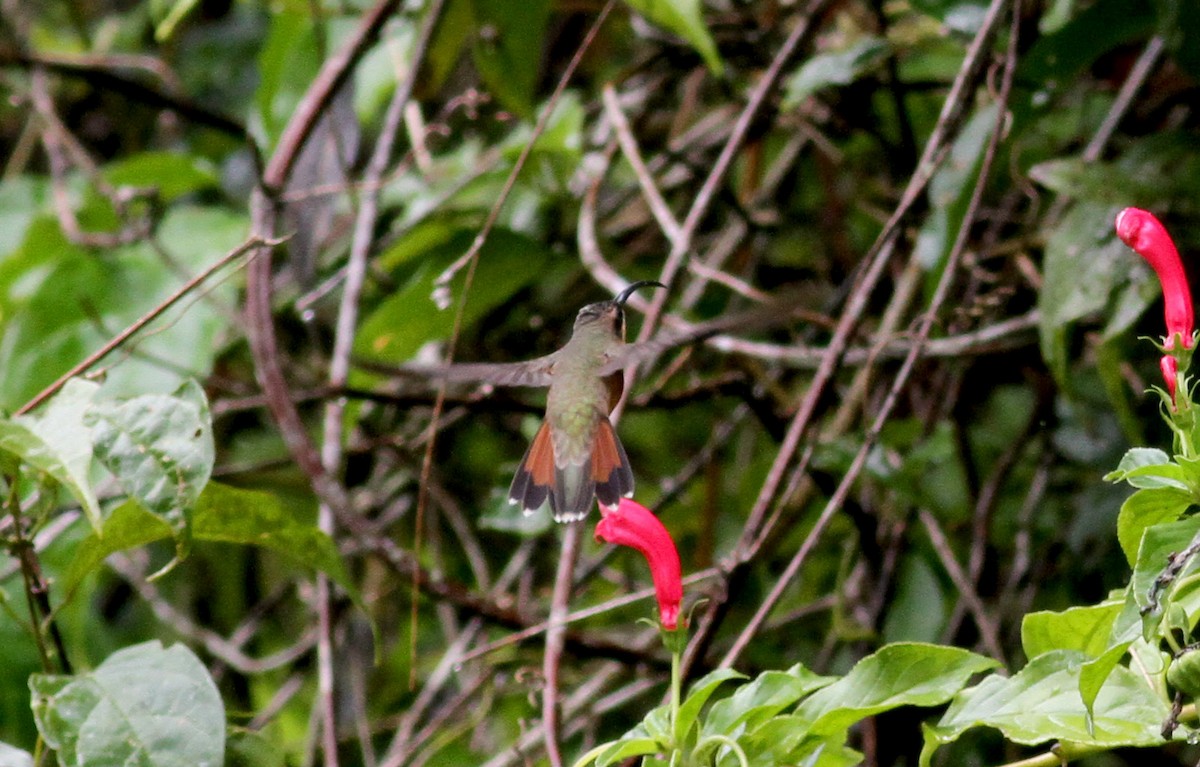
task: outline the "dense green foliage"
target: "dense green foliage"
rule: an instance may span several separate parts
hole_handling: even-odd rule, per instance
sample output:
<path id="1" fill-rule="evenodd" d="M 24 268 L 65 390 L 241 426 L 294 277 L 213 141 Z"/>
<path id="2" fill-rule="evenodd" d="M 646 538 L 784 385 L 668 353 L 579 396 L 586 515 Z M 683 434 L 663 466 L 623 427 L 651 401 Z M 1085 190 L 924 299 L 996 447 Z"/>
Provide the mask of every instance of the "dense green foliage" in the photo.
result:
<path id="1" fill-rule="evenodd" d="M 1163 218 L 1194 275 L 1200 246 L 1200 18 L 1184 0 L 702 2 L 159 0 L 146 3 L 6 3 L 0 5 L 0 516 L 0 766 L 156 764 L 609 764 L 674 752 L 683 764 L 991 764 L 1079 755 L 1082 764 L 1195 764 L 1196 588 L 1200 464 L 1188 409 L 1165 426 L 1154 346 L 1137 338 L 1163 335 L 1154 275 L 1112 232 L 1116 211 L 1132 204 Z M 578 308 L 641 278 L 670 285 L 630 300 L 629 334 L 673 333 L 786 296 L 787 307 L 691 346 L 672 346 L 639 370 L 618 424 L 644 503 L 657 511 L 681 550 L 692 639 L 682 657 L 683 701 L 664 705 L 672 663 L 651 626 L 643 561 L 590 540 L 594 516 L 573 531 L 507 505 L 505 487 L 540 419 L 543 394 L 385 371 L 413 360 L 518 361 L 549 353 L 564 341 Z M 114 348 L 52 392 L 47 387 L 112 340 Z M 117 334 L 159 308 L 129 339 Z"/>

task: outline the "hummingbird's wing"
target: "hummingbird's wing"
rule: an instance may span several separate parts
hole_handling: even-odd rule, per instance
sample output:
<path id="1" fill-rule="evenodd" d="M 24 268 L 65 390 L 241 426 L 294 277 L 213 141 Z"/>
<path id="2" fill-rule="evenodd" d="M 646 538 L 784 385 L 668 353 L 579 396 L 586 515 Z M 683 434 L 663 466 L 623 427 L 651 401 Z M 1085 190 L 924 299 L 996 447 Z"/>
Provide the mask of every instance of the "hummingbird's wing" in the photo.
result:
<path id="1" fill-rule="evenodd" d="M 433 382 L 441 381 L 467 383 L 488 383 L 496 386 L 517 387 L 548 387 L 553 378 L 553 368 L 558 356 L 556 352 L 533 360 L 509 363 L 454 363 L 446 365 L 421 365 L 417 364 L 391 365 L 360 359 L 355 359 L 355 364 L 364 369 L 381 374 L 423 379 Z"/>
<path id="2" fill-rule="evenodd" d="M 708 321 L 695 324 L 686 329 L 670 329 L 659 332 L 655 337 L 643 342 L 626 344 L 611 352 L 600 371 L 600 375 L 608 375 L 653 359 L 675 347 L 699 342 L 727 331 L 761 329 L 781 326 L 791 322 L 796 305 L 793 299 L 785 297 L 742 311 L 735 311 Z"/>

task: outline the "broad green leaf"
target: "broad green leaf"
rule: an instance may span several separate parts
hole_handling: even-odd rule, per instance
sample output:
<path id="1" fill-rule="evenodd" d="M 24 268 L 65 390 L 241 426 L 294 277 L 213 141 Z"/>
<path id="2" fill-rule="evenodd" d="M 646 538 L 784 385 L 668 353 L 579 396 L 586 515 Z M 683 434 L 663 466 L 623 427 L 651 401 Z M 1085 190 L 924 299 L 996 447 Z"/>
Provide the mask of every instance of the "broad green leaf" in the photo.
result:
<path id="1" fill-rule="evenodd" d="M 713 670 L 693 684 L 686 697 L 681 701 L 675 726 L 675 742 L 683 742 L 699 715 L 701 710 L 720 685 L 727 681 L 735 679 L 746 679 L 745 675 L 727 668 Z"/>
<path id="2" fill-rule="evenodd" d="M 723 63 L 703 18 L 701 0 L 625 0 L 629 6 L 643 15 L 652 22 L 678 35 L 686 41 L 701 55 L 710 71 L 717 76 L 723 75 Z"/>
<path id="3" fill-rule="evenodd" d="M 1079 675 L 1087 657 L 1075 651 L 1061 650 L 1040 655 L 1012 678 L 990 675 L 978 685 L 959 693 L 937 726 L 926 729 L 926 752 L 922 756 L 922 764 L 928 764 L 928 758 L 937 746 L 953 741 L 968 729 L 981 726 L 997 728 L 1011 741 L 1031 746 L 1053 740 L 1115 747 L 1162 744 L 1161 725 L 1168 712 L 1166 704 L 1130 670 L 1120 666 L 1114 669 L 1097 696 L 1094 706 L 1093 728 L 1089 728 L 1087 712 L 1079 692 Z"/>
<path id="4" fill-rule="evenodd" d="M 505 0 L 472 0 L 475 32 L 472 51 L 475 64 L 483 81 L 504 106 L 525 117 L 532 116 L 534 96 L 539 78 L 544 50 L 544 39 L 550 12 L 550 0 L 525 0 L 515 3 Z"/>
<path id="5" fill-rule="evenodd" d="M 287 767 L 286 757 L 277 744 L 261 732 L 237 727 L 230 727 L 227 733 L 224 767 Z"/>
<path id="6" fill-rule="evenodd" d="M 168 203 L 184 195 L 217 186 L 219 180 L 214 170 L 199 157 L 177 152 L 155 151 L 130 155 L 108 164 L 102 170 L 103 177 L 112 185 L 142 188 L 149 187 L 155 189 L 160 200 Z"/>
<path id="7" fill-rule="evenodd" d="M 68 490 L 80 504 L 94 528 L 100 526 L 100 509 L 88 476 L 92 458 L 91 432 L 86 423 L 86 414 L 99 387 L 96 383 L 73 378 L 44 406 L 44 410 L 36 415 L 22 416 L 0 421 L 0 448 L 35 470 L 46 473 Z"/>
<path id="8" fill-rule="evenodd" d="M 1080 669 L 1079 691 L 1087 712 L 1087 726 L 1090 734 L 1094 734 L 1094 707 L 1095 701 L 1105 682 L 1129 649 L 1131 642 L 1122 642 L 1107 649 L 1104 653 L 1084 663 Z"/>
<path id="9" fill-rule="evenodd" d="M 1110 600 L 1098 605 L 1073 607 L 1060 612 L 1043 611 L 1026 614 L 1022 622 L 1021 631 L 1022 645 L 1027 657 L 1033 658 L 1050 651 L 1066 649 L 1081 651 L 1090 658 L 1095 658 L 1107 651 L 1113 625 L 1123 608 L 1124 600 Z"/>
<path id="10" fill-rule="evenodd" d="M 257 65 L 259 77 L 255 108 L 248 126 L 260 141 L 269 146 L 274 145 L 319 68 L 320 52 L 312 15 L 295 7 L 285 7 L 271 16 L 269 33 L 260 50 Z"/>
<path id="11" fill-rule="evenodd" d="M 0 742 L 0 767 L 34 767 L 32 755 L 25 751 L 2 742 Z"/>
<path id="12" fill-rule="evenodd" d="M 95 403 L 85 419 L 91 427 L 96 456 L 113 474 L 123 489 L 146 509 L 166 521 L 178 536 L 188 537 L 193 505 L 208 481 L 213 465 L 215 453 L 208 403 L 202 388 L 193 381 L 188 381 L 174 395 L 148 394 L 121 401 Z"/>
<path id="13" fill-rule="evenodd" d="M 156 232 L 161 251 L 143 242 L 108 251 L 102 259 L 66 241 L 54 220 L 42 219 L 31 225 L 19 251 L 0 261 L 8 271 L 0 277 L 0 291 L 8 292 L 0 301 L 10 314 L 3 319 L 3 342 L 0 346 L 0 404 L 15 409 L 72 366 L 177 290 L 188 278 L 214 262 L 245 238 L 247 218 L 221 209 L 174 205 L 164 216 Z M 236 323 L 236 285 L 218 280 L 207 285 L 202 298 L 183 302 L 104 360 L 105 391 L 118 396 L 175 389 L 189 376 L 202 377 L 208 373 L 217 354 L 222 351 L 222 332 Z"/>
<path id="14" fill-rule="evenodd" d="M 1171 463 L 1171 458 L 1165 451 L 1155 448 L 1136 447 L 1129 450 L 1123 455 L 1116 470 L 1103 477 L 1107 481 L 1119 481 L 1127 472 L 1144 467 L 1165 465 Z"/>
<path id="15" fill-rule="evenodd" d="M 996 661 L 959 648 L 913 643 L 903 643 L 886 646 L 860 661 L 846 676 L 810 696 L 796 709 L 796 715 L 813 723 L 809 731 L 818 736 L 841 734 L 861 719 L 904 705 L 930 706 L 942 703 L 954 696 L 974 674 L 996 667 Z"/>
<path id="16" fill-rule="evenodd" d="M 1031 167 L 1028 172 L 1031 179 L 1054 192 L 1076 198 L 1082 198 L 1111 205 L 1118 205 L 1130 199 L 1144 199 L 1153 193 L 1155 181 L 1144 177 L 1131 176 L 1126 169 L 1115 164 L 1092 161 L 1071 157 L 1045 161 Z"/>
<path id="17" fill-rule="evenodd" d="M 753 767 L 777 767 L 781 765 L 802 765 L 806 767 L 852 767 L 863 763 L 863 755 L 846 746 L 844 735 L 819 737 L 811 735 L 807 730 L 809 723 L 801 717 L 783 715 L 773 717 L 738 741 L 743 747 Z M 737 767 L 738 761 L 726 758 L 720 762 L 721 767 Z"/>
<path id="18" fill-rule="evenodd" d="M 424 254 L 416 273 L 404 287 L 394 293 L 365 318 L 359 329 L 356 341 L 356 353 L 365 358 L 393 361 L 407 361 L 424 343 L 448 337 L 453 327 L 454 309 L 438 310 L 431 298 L 434 281 L 442 270 L 467 251 L 475 235 L 473 230 L 459 230 L 447 241 Z M 531 239 L 510 231 L 498 230 L 492 233 L 482 250 L 464 314 L 464 322 L 468 325 L 507 299 L 521 287 L 537 279 L 546 267 L 549 257 L 543 246 Z M 464 278 L 460 275 L 453 286 L 456 296 Z M 405 247 L 402 240 L 396 247 Z"/>
<path id="19" fill-rule="evenodd" d="M 741 686 L 730 696 L 714 703 L 702 724 L 702 737 L 713 735 L 724 735 L 736 738 L 743 729 L 751 729 L 796 702 L 809 693 L 835 682 L 835 678 L 819 676 L 797 664 L 787 671 L 766 671 L 750 682 Z"/>
<path id="20" fill-rule="evenodd" d="M 102 526 L 79 543 L 68 567 L 61 579 L 60 585 L 64 602 L 70 600 L 85 577 L 96 568 L 110 555 L 117 552 L 141 547 L 157 541 L 172 537 L 172 530 L 164 520 L 141 507 L 137 502 L 130 500 L 113 509 L 104 521 Z"/>
<path id="21" fill-rule="evenodd" d="M 84 767 L 94 765 L 138 765 L 142 767 L 218 767 L 224 763 L 225 715 L 222 700 L 206 668 L 190 650 L 180 643 L 165 649 L 157 640 L 125 648 L 113 654 L 90 673 L 68 676 L 36 674 L 30 678 L 34 714 L 40 733 L 66 767 Z"/>
<path id="22" fill-rule="evenodd" d="M 1128 481 L 1130 485 L 1139 488 L 1148 488 L 1169 487 L 1187 490 L 1189 477 L 1183 467 L 1172 462 L 1169 456 L 1161 450 L 1150 448 L 1133 448 L 1125 453 L 1117 469 L 1104 476 L 1105 481 Z"/>
<path id="23" fill-rule="evenodd" d="M 1139 549 L 1144 532 L 1150 527 L 1179 519 L 1194 500 L 1192 493 L 1169 487 L 1137 490 L 1122 504 L 1117 521 L 1117 533 L 1119 542 L 1131 566 L 1136 563 Z"/>
<path id="24" fill-rule="evenodd" d="M 657 754 L 664 746 L 652 738 L 640 737 L 638 738 L 623 738 L 615 742 L 598 756 L 595 761 L 596 767 L 608 767 L 608 765 L 618 764 L 636 757 Z"/>
<path id="25" fill-rule="evenodd" d="M 862 74 L 882 62 L 890 52 L 891 47 L 885 39 L 868 36 L 853 43 L 843 50 L 822 52 L 810 58 L 792 75 L 784 82 L 783 109 L 794 109 L 812 94 L 827 86 L 850 84 Z"/>
<path id="26" fill-rule="evenodd" d="M 974 34 L 982 24 L 983 20 L 986 15 L 988 3 L 983 0 L 914 0 L 913 5 L 915 9 L 935 17 L 946 27 L 965 34 Z"/>
<path id="27" fill-rule="evenodd" d="M 1148 640 L 1155 634 L 1169 603 L 1179 605 L 1190 615 L 1200 615 L 1200 590 L 1194 588 L 1175 594 L 1175 589 L 1187 574 L 1196 571 L 1199 557 L 1193 556 L 1179 571 L 1173 582 L 1160 588 L 1157 584 L 1158 578 L 1169 565 L 1171 557 L 1187 549 L 1200 535 L 1200 516 L 1193 516 L 1177 521 L 1150 526 L 1143 534 L 1129 588 L 1129 595 L 1141 615 L 1143 636 Z"/>
<path id="28" fill-rule="evenodd" d="M 417 95 L 423 96 L 434 93 L 440 88 L 461 57 L 465 44 L 471 35 L 473 27 L 473 15 L 472 0 L 446 0 L 441 12 L 441 16 L 429 45 L 429 50 L 424 64 L 423 75 L 417 82 Z"/>
<path id="29" fill-rule="evenodd" d="M 924 552 L 910 551 L 902 555 L 896 578 L 895 592 L 890 600 L 883 628 L 883 638 L 888 642 L 935 642 L 945 627 L 948 612 L 946 590 Z"/>
<path id="30" fill-rule="evenodd" d="M 1055 33 L 1041 37 L 1022 58 L 1017 74 L 1018 81 L 1040 83 L 1047 89 L 1066 89 L 1076 81 L 1074 76 L 1103 54 L 1124 42 L 1141 38 L 1150 33 L 1154 20 L 1152 4 L 1133 0 L 1102 0 L 1091 4 Z"/>
<path id="31" fill-rule="evenodd" d="M 356 605 L 365 610 L 361 595 L 350 579 L 335 545 L 329 537 L 314 526 L 302 522 L 287 511 L 279 499 L 271 494 L 235 488 L 210 481 L 196 502 L 192 523 L 193 540 L 258 546 L 274 551 L 287 562 L 306 571 L 316 570 L 324 573 L 347 592 Z M 71 595 L 86 576 L 110 554 L 171 537 L 171 530 L 163 520 L 131 501 L 115 509 L 106 521 L 101 535 L 92 534 L 80 543 L 70 566 L 63 577 L 64 593 Z"/>
<path id="32" fill-rule="evenodd" d="M 1043 287 L 1039 293 L 1040 337 L 1043 355 L 1060 385 L 1068 388 L 1066 345 L 1068 328 L 1071 323 L 1105 308 L 1112 293 L 1136 266 L 1135 259 L 1113 233 L 1114 207 L 1087 201 L 1074 204 L 1051 233 L 1045 247 Z"/>
<path id="33" fill-rule="evenodd" d="M 641 726 L 651 738 L 663 742 L 669 741 L 671 735 L 669 706 L 664 704 L 651 709 L 643 719 Z"/>
<path id="34" fill-rule="evenodd" d="M 1182 471 L 1182 479 L 1189 489 L 1192 489 L 1195 495 L 1200 495 L 1200 475 L 1200 458 L 1195 458 L 1184 455 L 1176 455 L 1175 461 Z M 1196 427 L 1193 427 L 1193 433 L 1196 433 Z"/>
<path id="35" fill-rule="evenodd" d="M 17 176 L 0 180 L 0 293 L 4 293 L 9 281 L 6 273 L 13 266 L 12 254 L 24 241 L 28 228 L 42 215 L 49 212 L 51 195 L 49 180 L 26 176 Z M 0 299 L 0 307 L 4 301 Z"/>
<path id="36" fill-rule="evenodd" d="M 990 105 L 974 111 L 952 144 L 949 155 L 936 171 L 930 181 L 929 194 L 932 205 L 931 216 L 919 232 L 916 247 L 917 257 L 928 273 L 929 290 L 932 291 L 938 265 L 944 261 L 952 243 L 962 225 L 982 163 L 986 147 L 996 127 L 997 105 Z"/>

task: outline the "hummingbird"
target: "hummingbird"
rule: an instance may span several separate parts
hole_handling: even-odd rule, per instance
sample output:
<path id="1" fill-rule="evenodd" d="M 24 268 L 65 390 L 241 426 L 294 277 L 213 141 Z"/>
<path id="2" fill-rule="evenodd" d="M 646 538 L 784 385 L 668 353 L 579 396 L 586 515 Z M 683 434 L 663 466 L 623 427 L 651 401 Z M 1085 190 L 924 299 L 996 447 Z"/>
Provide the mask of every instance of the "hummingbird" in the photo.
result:
<path id="1" fill-rule="evenodd" d="M 509 491 L 509 504 L 520 506 L 525 513 L 532 513 L 548 503 L 555 521 L 572 522 L 585 518 L 594 498 L 608 507 L 633 494 L 634 480 L 628 457 L 608 417 L 624 391 L 623 369 L 636 360 L 626 356 L 638 346 L 626 343 L 625 301 L 641 287 L 666 287 L 657 281 L 636 281 L 622 290 L 613 299 L 585 305 L 578 311 L 570 338 L 564 346 L 548 355 L 527 362 L 500 364 L 478 363 L 458 364 L 444 368 L 448 379 L 486 380 L 496 385 L 549 387 L 545 417 L 517 469 Z"/>
<path id="2" fill-rule="evenodd" d="M 628 457 L 608 417 L 623 393 L 626 343 L 625 302 L 638 288 L 666 286 L 656 281 L 636 281 L 625 288 L 611 300 L 585 305 L 577 314 L 570 339 L 560 350 L 525 365 L 549 378 L 546 415 L 517 470 L 509 491 L 509 502 L 530 513 L 548 503 L 556 522 L 573 522 L 586 516 L 593 498 L 608 507 L 633 494 L 634 480 Z"/>
<path id="3" fill-rule="evenodd" d="M 398 368 L 360 359 L 359 366 L 379 372 L 447 381 L 481 381 L 498 386 L 549 388 L 544 419 L 516 470 L 509 492 L 509 501 L 529 515 L 548 504 L 555 521 L 566 523 L 585 518 L 594 498 L 605 506 L 615 506 L 621 498 L 633 495 L 634 479 L 629 460 L 608 416 L 623 394 L 625 369 L 655 357 L 671 347 L 700 340 L 733 328 L 776 325 L 790 317 L 795 305 L 789 300 L 772 302 L 749 311 L 702 323 L 684 331 L 668 331 L 642 343 L 626 343 L 625 303 L 634 292 L 645 287 L 667 287 L 656 281 L 644 280 L 631 283 L 610 300 L 584 305 L 577 313 L 568 343 L 552 353 L 529 361 L 506 363 L 455 363 L 438 367 L 405 365 Z"/>

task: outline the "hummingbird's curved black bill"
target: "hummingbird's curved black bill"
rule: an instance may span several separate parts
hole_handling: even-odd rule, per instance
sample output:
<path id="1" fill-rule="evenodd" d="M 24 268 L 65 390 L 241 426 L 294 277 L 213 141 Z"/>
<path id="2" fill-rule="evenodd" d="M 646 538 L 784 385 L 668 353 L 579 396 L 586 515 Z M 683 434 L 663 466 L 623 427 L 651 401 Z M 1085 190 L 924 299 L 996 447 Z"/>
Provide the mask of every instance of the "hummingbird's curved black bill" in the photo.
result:
<path id="1" fill-rule="evenodd" d="M 619 292 L 613 300 L 618 306 L 622 306 L 635 291 L 643 287 L 652 287 L 666 288 L 666 286 L 660 282 L 652 280 L 640 280 L 632 283 L 624 289 Z"/>

